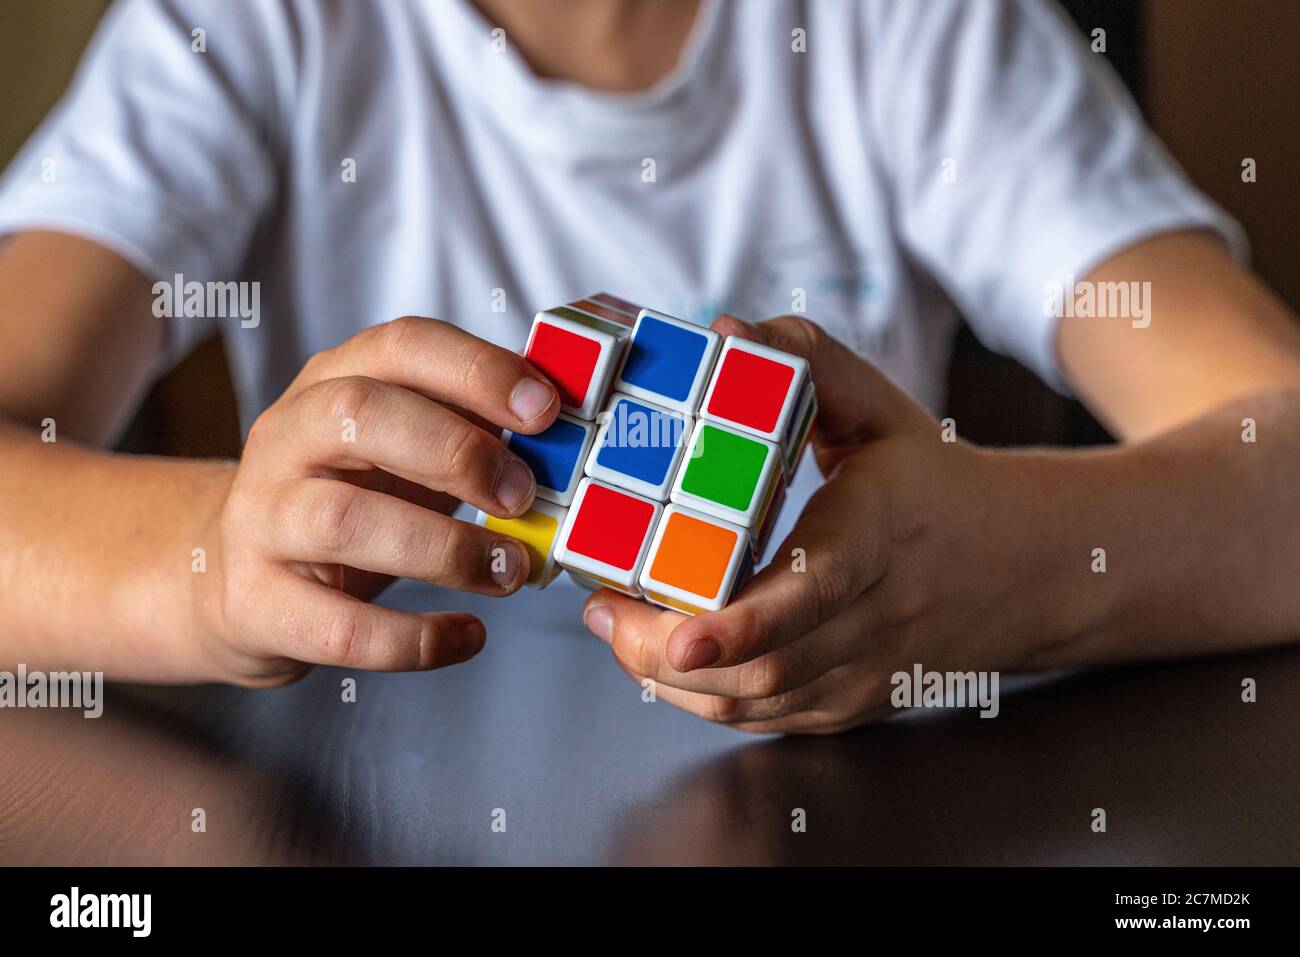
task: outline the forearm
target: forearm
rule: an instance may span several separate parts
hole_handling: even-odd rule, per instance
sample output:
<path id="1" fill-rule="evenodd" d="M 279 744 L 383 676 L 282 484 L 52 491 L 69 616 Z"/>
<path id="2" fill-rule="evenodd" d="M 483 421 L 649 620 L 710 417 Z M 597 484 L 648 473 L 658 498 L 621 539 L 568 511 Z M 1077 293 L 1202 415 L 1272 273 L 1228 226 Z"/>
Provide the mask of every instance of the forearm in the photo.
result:
<path id="1" fill-rule="evenodd" d="M 183 681 L 207 678 L 196 612 L 205 573 L 194 568 L 215 564 L 211 527 L 234 474 L 234 466 L 218 463 L 114 455 L 87 450 L 64 438 L 46 444 L 34 431 L 0 422 L 0 605 L 5 623 L 0 632 L 0 667 L 10 669 L 19 662 L 39 670 L 100 670 L 115 678 Z M 202 562 L 196 567 L 195 549 L 205 549 Z"/>
<path id="2" fill-rule="evenodd" d="M 1140 443 L 1077 453 L 1017 453 L 1020 480 L 1031 529 L 1030 561 L 1037 565 L 1040 587 L 1030 592 L 1036 620 L 1052 638 L 1030 650 L 1031 667 L 1222 652 L 1282 643 L 1300 638 L 1300 523 L 1300 391 L 1273 391 L 1235 400 L 1177 429 Z M 1255 441 L 1243 441 L 1244 419 L 1253 420 Z"/>

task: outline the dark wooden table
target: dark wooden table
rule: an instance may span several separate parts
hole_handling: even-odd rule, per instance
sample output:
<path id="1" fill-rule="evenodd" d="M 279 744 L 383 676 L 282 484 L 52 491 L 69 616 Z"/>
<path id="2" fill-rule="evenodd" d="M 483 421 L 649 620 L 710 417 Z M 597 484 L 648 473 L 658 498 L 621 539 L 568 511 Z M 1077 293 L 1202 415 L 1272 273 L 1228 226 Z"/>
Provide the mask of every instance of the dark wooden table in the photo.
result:
<path id="1" fill-rule="evenodd" d="M 1300 854 L 1300 650 L 1046 678 L 1003 689 L 1000 717 L 988 721 L 971 712 L 918 714 L 834 738 L 754 738 L 640 699 L 640 691 L 578 622 L 579 591 L 553 589 L 497 602 L 449 596 L 483 615 L 489 626 L 489 648 L 470 665 L 424 675 L 367 675 L 320 669 L 292 688 L 269 690 L 113 687 L 98 721 L 65 712 L 0 711 L 0 864 L 134 863 L 663 864 L 800 863 L 945 864 L 1298 864 Z M 529 630 L 502 624 L 510 604 L 528 603 Z M 430 593 L 406 589 L 393 603 L 430 608 Z M 1242 703 L 1241 682 L 1249 676 L 1258 682 L 1258 703 Z M 342 702 L 341 681 L 356 677 L 357 703 Z M 1106 810 L 1107 832 L 1091 831 L 1093 808 Z M 795 808 L 806 811 L 806 833 L 790 829 Z M 206 832 L 191 830 L 196 807 L 206 814 Z M 505 813 L 505 833 L 492 830 L 496 809 Z"/>

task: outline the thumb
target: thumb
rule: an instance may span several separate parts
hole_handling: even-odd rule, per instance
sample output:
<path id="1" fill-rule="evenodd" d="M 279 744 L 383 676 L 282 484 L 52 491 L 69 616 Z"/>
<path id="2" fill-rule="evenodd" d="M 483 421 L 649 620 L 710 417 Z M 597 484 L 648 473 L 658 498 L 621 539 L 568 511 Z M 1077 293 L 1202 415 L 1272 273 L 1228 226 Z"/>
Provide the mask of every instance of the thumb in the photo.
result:
<path id="1" fill-rule="evenodd" d="M 785 315 L 752 325 L 732 315 L 720 315 L 711 326 L 721 334 L 751 340 L 808 360 L 819 406 L 813 438 L 814 445 L 820 447 L 856 444 L 891 435 L 927 428 L 932 424 L 929 415 L 875 366 L 829 335 L 817 324 L 801 316 Z"/>

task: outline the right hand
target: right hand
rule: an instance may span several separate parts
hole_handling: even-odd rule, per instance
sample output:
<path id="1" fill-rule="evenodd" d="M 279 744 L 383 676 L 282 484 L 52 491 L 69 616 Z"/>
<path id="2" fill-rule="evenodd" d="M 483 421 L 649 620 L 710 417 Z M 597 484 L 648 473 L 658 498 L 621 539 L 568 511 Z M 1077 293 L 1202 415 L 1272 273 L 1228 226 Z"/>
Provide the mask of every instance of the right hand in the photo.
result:
<path id="1" fill-rule="evenodd" d="M 314 355 L 282 396 L 254 422 L 209 537 L 220 544 L 206 575 L 196 575 L 198 631 L 205 655 L 221 680 L 257 685 L 291 682 L 315 663 L 383 671 L 432 669 L 465 661 L 480 651 L 486 638 L 483 624 L 469 613 L 409 613 L 367 603 L 396 576 L 499 597 L 514 592 L 529 575 L 529 558 L 518 541 L 448 516 L 459 499 L 501 518 L 521 515 L 533 501 L 535 482 L 530 469 L 501 443 L 498 426 L 525 433 L 541 432 L 555 420 L 561 402 L 553 386 L 522 357 L 436 319 L 406 317 L 365 330 L 342 345 Z"/>

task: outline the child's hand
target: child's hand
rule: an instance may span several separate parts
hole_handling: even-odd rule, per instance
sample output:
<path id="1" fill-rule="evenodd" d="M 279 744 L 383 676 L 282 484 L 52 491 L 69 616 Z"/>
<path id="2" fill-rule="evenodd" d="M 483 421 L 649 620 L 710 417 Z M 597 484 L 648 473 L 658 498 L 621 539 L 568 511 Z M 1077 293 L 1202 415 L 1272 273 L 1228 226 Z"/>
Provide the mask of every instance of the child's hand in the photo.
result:
<path id="1" fill-rule="evenodd" d="M 526 465 L 503 446 L 495 426 L 532 434 L 550 426 L 560 407 L 555 388 L 519 356 L 435 319 L 407 317 L 365 331 L 338 347 L 315 355 L 279 400 L 256 420 L 215 524 L 220 548 L 209 574 L 196 576 L 201 636 L 221 678 L 247 683 L 274 683 L 295 678 L 314 662 L 377 670 L 430 669 L 463 661 L 480 651 L 486 637 L 482 623 L 466 613 L 407 613 L 365 603 L 396 575 L 469 591 L 503 596 L 517 589 L 528 575 L 528 557 L 517 541 L 445 515 L 460 499 L 500 517 L 522 514 L 533 500 L 534 478 Z"/>
<path id="2" fill-rule="evenodd" d="M 782 317 L 754 327 L 724 316 L 714 328 L 757 340 L 809 359 L 821 406 L 812 445 L 826 479 L 773 559 L 726 609 L 689 618 L 602 589 L 589 599 L 584 616 L 589 627 L 612 646 L 619 663 L 637 680 L 654 679 L 658 698 L 703 717 L 753 731 L 831 732 L 852 727 L 890 710 L 891 674 L 920 663 L 928 670 L 999 669 L 1021 660 L 1023 636 L 1034 633 L 1014 596 L 1030 591 L 1049 567 L 1026 547 L 1035 540 L 1022 507 L 1026 477 L 1004 464 L 1013 458 L 942 440 L 942 427 L 870 364 L 802 318 Z M 806 570 L 795 559 L 796 548 L 805 556 Z"/>

